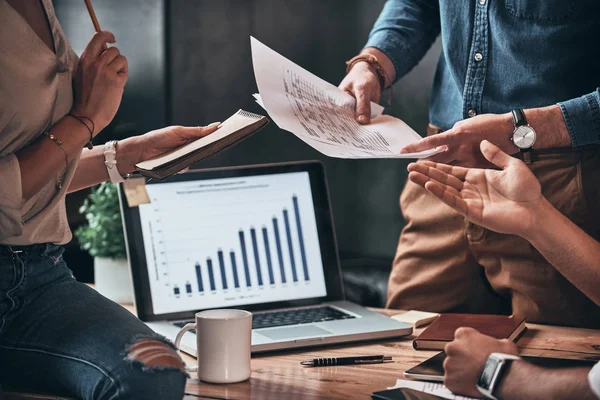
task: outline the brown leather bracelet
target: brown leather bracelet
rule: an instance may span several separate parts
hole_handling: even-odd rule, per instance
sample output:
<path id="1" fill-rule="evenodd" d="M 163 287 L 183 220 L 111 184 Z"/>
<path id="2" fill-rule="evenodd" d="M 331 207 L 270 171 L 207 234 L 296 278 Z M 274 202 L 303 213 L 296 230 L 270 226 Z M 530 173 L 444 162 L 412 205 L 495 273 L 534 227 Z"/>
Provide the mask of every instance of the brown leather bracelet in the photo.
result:
<path id="1" fill-rule="evenodd" d="M 389 106 L 392 104 L 393 92 L 393 87 L 391 86 L 391 82 L 387 73 L 384 67 L 379 61 L 375 55 L 363 53 L 356 56 L 346 62 L 346 73 L 347 75 L 356 63 L 362 62 L 366 62 L 370 65 L 374 66 L 377 76 L 378 76 L 381 88 L 381 93 L 385 90 L 387 82 L 390 81 L 390 96 L 388 102 Z"/>

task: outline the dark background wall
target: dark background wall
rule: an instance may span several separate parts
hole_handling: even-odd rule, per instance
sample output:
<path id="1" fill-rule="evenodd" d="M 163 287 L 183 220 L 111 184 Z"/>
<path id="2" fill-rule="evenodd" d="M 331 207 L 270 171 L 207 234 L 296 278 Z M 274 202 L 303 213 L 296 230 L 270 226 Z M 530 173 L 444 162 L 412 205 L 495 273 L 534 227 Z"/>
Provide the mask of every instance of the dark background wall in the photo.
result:
<path id="1" fill-rule="evenodd" d="M 120 49 L 129 58 L 130 76 L 121 110 L 115 123 L 105 136 L 118 137 L 139 133 L 168 124 L 201 125 L 223 120 L 239 109 L 264 113 L 254 102 L 251 95 L 257 91 L 252 69 L 249 39 L 252 35 L 293 61 L 326 80 L 338 84 L 345 74 L 345 61 L 359 52 L 385 0 L 173 0 L 164 2 L 156 0 L 102 0 L 94 3 L 102 28 L 115 32 Z M 330 187 L 341 258 L 374 258 L 389 263 L 393 257 L 399 233 L 404 223 L 398 204 L 398 197 L 406 179 L 406 160 L 339 160 L 324 157 L 288 133 L 272 125 L 238 146 L 201 163 L 197 167 L 208 167 L 309 159 L 320 159 L 325 163 Z M 386 111 L 404 120 L 421 134 L 425 130 L 430 89 L 440 45 L 436 43 L 420 65 L 395 85 L 394 105 Z M 93 32 L 82 1 L 76 0 L 55 0 L 58 14 L 75 49 L 80 52 Z"/>

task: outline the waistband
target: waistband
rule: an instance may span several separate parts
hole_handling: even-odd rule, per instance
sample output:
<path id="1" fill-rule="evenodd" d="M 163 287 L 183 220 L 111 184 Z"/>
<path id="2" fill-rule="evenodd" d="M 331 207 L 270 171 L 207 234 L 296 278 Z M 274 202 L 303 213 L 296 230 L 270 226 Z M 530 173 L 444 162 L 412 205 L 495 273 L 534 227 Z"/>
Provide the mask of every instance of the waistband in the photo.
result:
<path id="1" fill-rule="evenodd" d="M 36 256 L 45 255 L 54 251 L 55 251 L 62 246 L 51 243 L 44 243 L 42 244 L 36 244 L 21 246 L 8 245 L 4 245 L 0 244 L 0 255 L 11 255 L 25 253 Z"/>

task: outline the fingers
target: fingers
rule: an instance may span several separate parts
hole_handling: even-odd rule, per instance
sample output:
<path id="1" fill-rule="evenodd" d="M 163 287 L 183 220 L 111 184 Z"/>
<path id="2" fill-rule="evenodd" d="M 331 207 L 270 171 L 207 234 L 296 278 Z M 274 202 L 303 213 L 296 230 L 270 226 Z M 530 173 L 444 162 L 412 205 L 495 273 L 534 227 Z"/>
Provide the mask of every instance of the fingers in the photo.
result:
<path id="1" fill-rule="evenodd" d="M 458 195 L 454 194 L 449 186 L 446 186 L 434 181 L 429 180 L 424 186 L 426 190 L 427 190 L 443 202 L 455 210 L 463 215 L 468 217 L 468 208 L 466 202 L 461 198 Z"/>
<path id="2" fill-rule="evenodd" d="M 461 327 L 457 329 L 456 330 L 454 335 L 455 339 L 466 338 L 470 336 L 471 335 L 479 333 L 480 332 L 475 329 L 470 327 Z"/>
<path id="3" fill-rule="evenodd" d="M 445 185 L 447 185 L 459 191 L 463 189 L 463 181 L 452 175 L 448 173 L 444 172 L 437 168 L 435 163 L 411 163 L 408 168 L 408 172 L 416 172 Z"/>
<path id="4" fill-rule="evenodd" d="M 431 167 L 435 168 L 441 171 L 454 176 L 459 180 L 464 181 L 469 170 L 468 168 L 453 166 L 442 163 L 433 162 L 428 160 L 422 160 L 417 164 L 422 164 Z"/>
<path id="5" fill-rule="evenodd" d="M 104 51 L 104 45 L 107 43 L 115 43 L 116 41 L 115 37 L 112 32 L 106 31 L 102 31 L 94 34 L 94 35 L 88 44 L 82 55 L 82 58 L 86 58 L 95 59 L 99 57 Z"/>
<path id="6" fill-rule="evenodd" d="M 195 140 L 208 135 L 213 132 L 217 130 L 221 122 L 216 122 L 204 127 L 200 126 L 196 127 L 185 127 L 181 126 L 176 128 L 175 132 L 181 139 L 188 140 Z"/>
<path id="7" fill-rule="evenodd" d="M 128 63 L 127 58 L 123 56 L 120 56 L 116 58 L 109 64 L 109 67 L 113 69 L 116 73 L 121 74 L 127 75 L 128 73 Z"/>
<path id="8" fill-rule="evenodd" d="M 359 89 L 356 93 L 356 117 L 358 122 L 362 124 L 370 124 L 371 108 L 371 99 L 370 101 L 371 96 L 368 95 L 364 89 Z"/>
<path id="9" fill-rule="evenodd" d="M 416 142 L 410 144 L 406 146 L 401 150 L 400 154 L 413 153 L 429 150 L 444 145 L 448 146 L 452 146 L 458 144 L 459 140 L 458 135 L 451 130 L 446 132 L 424 138 Z"/>
<path id="10" fill-rule="evenodd" d="M 100 56 L 100 58 L 105 65 L 108 65 L 112 63 L 116 58 L 120 56 L 120 52 L 117 47 L 112 47 L 104 51 Z"/>
<path id="11" fill-rule="evenodd" d="M 456 161 L 456 157 L 457 157 L 456 153 L 455 148 L 453 150 L 449 150 L 447 146 L 443 145 L 443 146 L 438 147 L 443 150 L 442 152 L 429 157 L 422 160 L 443 164 L 450 164 Z"/>
<path id="12" fill-rule="evenodd" d="M 493 144 L 486 140 L 483 140 L 480 145 L 481 152 L 488 161 L 497 166 L 503 169 L 505 169 L 512 164 L 519 161 L 505 153 L 499 148 Z"/>

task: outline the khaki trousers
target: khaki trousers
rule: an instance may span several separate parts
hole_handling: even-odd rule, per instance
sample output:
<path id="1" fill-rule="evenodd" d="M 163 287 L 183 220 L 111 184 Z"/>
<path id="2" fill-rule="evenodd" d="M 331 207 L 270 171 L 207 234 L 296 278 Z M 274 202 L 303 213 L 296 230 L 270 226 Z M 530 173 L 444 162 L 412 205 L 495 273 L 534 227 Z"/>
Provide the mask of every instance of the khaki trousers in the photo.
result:
<path id="1" fill-rule="evenodd" d="M 389 282 L 387 306 L 391 308 L 444 312 L 515 314 L 524 315 L 531 322 L 594 328 L 600 328 L 600 309 L 568 281 L 527 241 L 517 236 L 498 234 L 471 223 L 416 184 L 409 181 L 400 197 L 400 206 L 407 223 L 401 235 Z M 554 206 L 594 238 L 600 239 L 600 149 L 595 148 L 583 150 L 539 151 L 533 152 L 530 167 L 542 184 L 543 193 Z"/>

